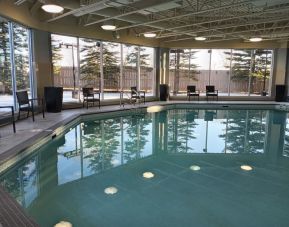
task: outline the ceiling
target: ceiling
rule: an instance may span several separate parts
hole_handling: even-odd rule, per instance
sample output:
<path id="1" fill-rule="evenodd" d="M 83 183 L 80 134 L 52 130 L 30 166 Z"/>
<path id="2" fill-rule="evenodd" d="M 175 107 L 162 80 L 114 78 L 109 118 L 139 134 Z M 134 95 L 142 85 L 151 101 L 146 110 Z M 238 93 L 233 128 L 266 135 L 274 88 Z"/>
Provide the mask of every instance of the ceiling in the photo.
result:
<path id="1" fill-rule="evenodd" d="M 125 31 L 134 32 L 135 36 L 140 36 L 147 32 L 153 32 L 157 33 L 157 39 L 161 42 L 174 42 L 194 40 L 195 36 L 202 36 L 207 38 L 206 42 L 215 42 L 227 40 L 244 40 L 245 42 L 251 37 L 256 36 L 261 37 L 265 40 L 289 40 L 289 1 L 281 0 L 193 0 L 61 0 L 54 1 L 65 8 L 63 13 L 55 15 L 45 15 L 45 21 L 48 23 L 56 22 L 68 17 L 73 17 L 77 18 L 78 24 L 84 27 L 88 27 L 92 26 L 99 27 L 104 23 L 108 21 L 113 21 L 117 27 L 115 33 Z M 19 6 L 23 4 L 27 5 L 31 12 L 41 11 L 41 5 L 50 0 L 15 0 L 14 4 Z"/>

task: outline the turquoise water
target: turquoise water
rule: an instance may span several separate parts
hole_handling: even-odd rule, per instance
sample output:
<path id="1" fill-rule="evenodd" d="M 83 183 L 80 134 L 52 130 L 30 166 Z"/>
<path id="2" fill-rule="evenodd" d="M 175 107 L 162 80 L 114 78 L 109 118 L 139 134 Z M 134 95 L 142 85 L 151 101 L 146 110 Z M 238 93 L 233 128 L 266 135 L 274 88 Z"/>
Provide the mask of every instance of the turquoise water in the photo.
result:
<path id="1" fill-rule="evenodd" d="M 155 113 L 138 113 L 105 119 L 95 119 L 82 122 L 73 127 L 62 136 L 56 138 L 11 168 L 0 176 L 0 182 L 7 190 L 41 226 L 52 226 L 63 220 L 71 222 L 75 227 L 102 226 L 223 226 L 289 226 L 289 120 L 287 113 L 270 110 L 207 110 L 174 109 Z M 105 194 L 106 189 L 113 187 L 115 194 Z M 143 177 L 144 172 L 150 172 L 153 177 L 149 179 Z M 240 168 L 244 165 L 251 167 L 251 172 Z"/>

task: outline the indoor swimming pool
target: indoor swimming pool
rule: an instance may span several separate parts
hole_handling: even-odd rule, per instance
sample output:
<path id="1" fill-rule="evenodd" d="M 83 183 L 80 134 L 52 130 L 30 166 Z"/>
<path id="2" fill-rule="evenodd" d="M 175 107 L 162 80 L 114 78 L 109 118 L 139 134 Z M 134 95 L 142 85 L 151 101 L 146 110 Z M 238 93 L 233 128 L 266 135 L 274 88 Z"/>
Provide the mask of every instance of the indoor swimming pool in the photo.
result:
<path id="1" fill-rule="evenodd" d="M 289 226 L 289 119 L 286 111 L 255 109 L 207 109 L 175 108 L 171 107 L 148 113 L 146 109 L 97 116 L 87 116 L 81 119 L 74 125 L 28 156 L 0 174 L 0 183 L 25 209 L 29 215 L 33 217 L 40 226 L 50 227 L 61 221 L 71 222 L 76 227 L 87 226 L 158 226 L 243 226 Z"/>

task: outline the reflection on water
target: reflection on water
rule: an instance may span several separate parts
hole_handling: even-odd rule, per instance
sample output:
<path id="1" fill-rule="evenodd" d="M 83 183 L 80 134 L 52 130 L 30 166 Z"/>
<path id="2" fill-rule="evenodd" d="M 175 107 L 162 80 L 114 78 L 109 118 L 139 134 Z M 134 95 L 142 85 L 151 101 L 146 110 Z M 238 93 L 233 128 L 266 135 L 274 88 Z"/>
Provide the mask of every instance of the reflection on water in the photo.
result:
<path id="1" fill-rule="evenodd" d="M 47 194 L 52 193 L 58 187 L 74 181 L 105 172 L 128 163 L 132 163 L 145 157 L 168 157 L 173 154 L 188 153 L 192 155 L 197 154 L 206 156 L 212 153 L 229 155 L 235 155 L 239 161 L 239 170 L 245 156 L 247 161 L 251 161 L 246 155 L 261 157 L 265 158 L 274 163 L 281 158 L 289 157 L 289 121 L 285 112 L 279 112 L 263 110 L 211 110 L 173 109 L 156 113 L 143 114 L 82 122 L 69 130 L 65 135 L 49 143 L 8 171 L 0 177 L 0 182 L 22 206 L 26 207 L 31 214 L 40 222 L 43 217 L 38 217 L 39 213 L 35 211 L 43 206 L 43 198 L 47 199 Z M 186 169 L 200 172 L 204 169 L 197 162 L 189 164 Z M 137 176 L 142 176 L 143 173 L 149 173 L 151 179 L 155 175 L 148 169 L 143 169 Z M 123 178 L 119 173 L 118 177 Z"/>

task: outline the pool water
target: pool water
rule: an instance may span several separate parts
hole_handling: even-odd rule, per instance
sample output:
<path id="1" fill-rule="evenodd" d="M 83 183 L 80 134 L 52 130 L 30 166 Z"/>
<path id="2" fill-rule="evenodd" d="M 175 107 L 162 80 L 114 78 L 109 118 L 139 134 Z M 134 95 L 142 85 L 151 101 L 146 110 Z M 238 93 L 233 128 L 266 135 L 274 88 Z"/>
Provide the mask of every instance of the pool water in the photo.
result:
<path id="1" fill-rule="evenodd" d="M 136 113 L 113 117 L 106 119 L 96 118 L 81 122 L 68 130 L 65 134 L 56 138 L 0 175 L 0 182 L 6 189 L 27 211 L 42 226 L 52 226 L 61 221 L 70 221 L 75 227 L 84 226 L 126 226 L 223 226 L 289 226 L 289 120 L 286 112 L 270 110 L 215 110 L 172 109 L 154 113 Z"/>

